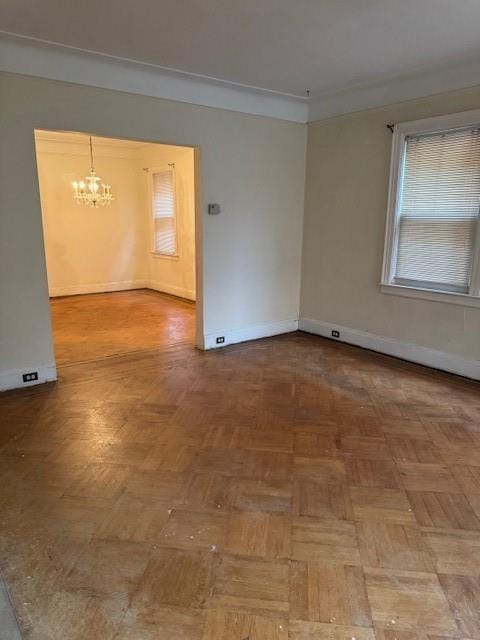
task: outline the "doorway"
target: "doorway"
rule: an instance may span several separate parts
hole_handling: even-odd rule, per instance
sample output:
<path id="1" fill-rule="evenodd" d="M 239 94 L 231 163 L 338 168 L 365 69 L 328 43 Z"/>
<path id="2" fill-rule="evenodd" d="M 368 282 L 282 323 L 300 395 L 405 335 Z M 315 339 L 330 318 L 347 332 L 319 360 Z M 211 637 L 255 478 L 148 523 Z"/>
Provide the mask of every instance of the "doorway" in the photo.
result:
<path id="1" fill-rule="evenodd" d="M 195 345 L 197 295 L 195 213 L 196 207 L 195 148 L 97 136 L 84 133 L 35 130 L 35 140 L 54 346 L 57 365 L 65 365 L 181 344 Z"/>

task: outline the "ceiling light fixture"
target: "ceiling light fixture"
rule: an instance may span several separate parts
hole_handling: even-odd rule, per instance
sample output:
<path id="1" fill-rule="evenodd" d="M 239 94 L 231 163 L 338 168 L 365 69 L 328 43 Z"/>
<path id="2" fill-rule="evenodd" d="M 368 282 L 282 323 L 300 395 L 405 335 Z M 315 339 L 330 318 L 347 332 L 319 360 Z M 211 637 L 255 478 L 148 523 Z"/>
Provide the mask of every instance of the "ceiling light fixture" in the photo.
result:
<path id="1" fill-rule="evenodd" d="M 90 149 L 90 174 L 85 177 L 85 181 L 75 181 L 72 183 L 73 191 L 73 197 L 77 204 L 81 204 L 93 207 L 109 205 L 114 199 L 112 194 L 110 185 L 102 182 L 101 185 L 102 190 L 100 193 L 100 186 L 101 178 L 96 173 L 94 167 L 92 139 L 91 135 L 89 139 Z"/>

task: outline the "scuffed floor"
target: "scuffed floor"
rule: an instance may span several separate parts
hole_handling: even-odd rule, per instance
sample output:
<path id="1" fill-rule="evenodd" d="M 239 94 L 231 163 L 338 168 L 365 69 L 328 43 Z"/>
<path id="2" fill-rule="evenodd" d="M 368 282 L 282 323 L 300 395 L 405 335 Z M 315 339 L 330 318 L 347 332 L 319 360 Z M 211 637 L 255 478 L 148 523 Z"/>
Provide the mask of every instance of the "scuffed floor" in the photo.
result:
<path id="1" fill-rule="evenodd" d="M 352 640 L 471 640 L 480 638 L 480 385 L 316 337 L 296 333 L 204 353 L 189 344 L 60 367 L 58 383 L 6 394 L 0 398 L 0 568 L 13 600 L 24 640 Z"/>
<path id="2" fill-rule="evenodd" d="M 16 619 L 14 610 L 12 605 L 5 585 L 1 577 L 0 578 L 0 640 L 21 640 L 21 636 Z"/>
<path id="3" fill-rule="evenodd" d="M 182 343 L 193 344 L 195 339 L 195 303 L 152 290 L 143 289 L 138 290 L 71 296 L 51 299 L 53 335 L 57 365 L 62 365 L 154 349 Z"/>

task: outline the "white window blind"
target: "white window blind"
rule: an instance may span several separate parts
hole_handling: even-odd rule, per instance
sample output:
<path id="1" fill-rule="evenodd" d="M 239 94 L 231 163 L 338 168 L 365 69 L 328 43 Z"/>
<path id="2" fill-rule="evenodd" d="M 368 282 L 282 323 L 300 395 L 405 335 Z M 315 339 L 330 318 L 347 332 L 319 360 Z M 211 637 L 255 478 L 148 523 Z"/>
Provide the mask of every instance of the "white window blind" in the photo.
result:
<path id="1" fill-rule="evenodd" d="M 167 170 L 157 171 L 152 174 L 153 188 L 153 208 L 154 230 L 154 252 L 163 255 L 176 255 L 177 251 L 176 225 L 175 212 L 175 181 L 174 170 L 170 169 Z"/>
<path id="2" fill-rule="evenodd" d="M 480 129 L 471 127 L 447 132 L 406 136 L 404 160 L 397 203 L 396 259 L 394 265 L 393 283 L 459 293 L 469 293 L 475 247 L 476 227 L 479 223 L 480 191 Z"/>

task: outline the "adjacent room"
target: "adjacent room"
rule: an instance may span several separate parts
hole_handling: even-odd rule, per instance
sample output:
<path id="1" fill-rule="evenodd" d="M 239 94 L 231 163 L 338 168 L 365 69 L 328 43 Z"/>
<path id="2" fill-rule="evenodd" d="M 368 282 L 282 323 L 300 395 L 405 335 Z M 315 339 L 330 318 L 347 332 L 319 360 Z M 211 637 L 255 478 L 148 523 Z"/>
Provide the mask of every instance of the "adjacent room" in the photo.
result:
<path id="1" fill-rule="evenodd" d="M 54 344 L 57 366 L 184 343 L 195 344 L 195 215 L 194 150 L 190 148 L 100 137 L 86 134 L 36 130 L 35 141 Z"/>
<path id="2" fill-rule="evenodd" d="M 480 640 L 480 0 L 210 0 L 178 2 L 167 0 L 0 1 L 0 640 Z"/>

